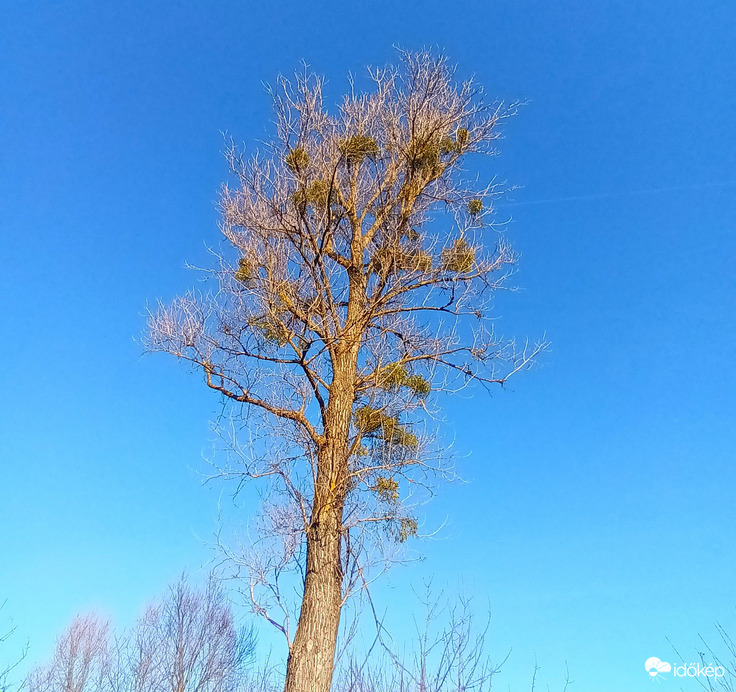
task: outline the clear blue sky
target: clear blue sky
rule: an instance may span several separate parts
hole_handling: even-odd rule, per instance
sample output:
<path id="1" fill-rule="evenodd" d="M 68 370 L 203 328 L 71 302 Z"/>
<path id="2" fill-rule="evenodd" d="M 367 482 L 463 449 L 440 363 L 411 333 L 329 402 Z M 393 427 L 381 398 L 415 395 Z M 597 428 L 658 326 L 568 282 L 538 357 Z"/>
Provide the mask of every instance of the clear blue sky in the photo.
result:
<path id="1" fill-rule="evenodd" d="M 375 592 L 402 632 L 408 585 L 430 575 L 451 590 L 461 584 L 494 609 L 493 646 L 499 657 L 514 648 L 500 688 L 525 689 L 535 657 L 550 682 L 560 678 L 567 660 L 578 690 L 631 691 L 649 689 L 642 662 L 649 656 L 672 657 L 665 636 L 690 651 L 719 619 L 736 631 L 736 426 L 735 231 L 736 219 L 736 9 L 731 1 L 459 2 L 173 2 L 108 3 L 77 1 L 3 3 L 0 29 L 0 235 L 3 366 L 0 370 L 0 600 L 32 645 L 31 660 L 47 656 L 56 633 L 79 611 L 95 608 L 124 624 L 185 567 L 195 574 L 208 562 L 220 488 L 202 489 L 198 475 L 211 442 L 208 424 L 218 406 L 196 378 L 165 357 L 140 357 L 145 302 L 178 294 L 196 280 L 183 265 L 207 261 L 204 244 L 218 242 L 214 201 L 225 172 L 220 131 L 251 143 L 266 135 L 271 111 L 261 84 L 305 61 L 329 77 L 329 95 L 338 97 L 348 72 L 395 60 L 393 47 L 439 46 L 497 97 L 531 102 L 511 124 L 489 171 L 522 186 L 498 213 L 514 217 L 508 235 L 522 256 L 516 283 L 522 290 L 499 300 L 502 333 L 548 337 L 553 345 L 541 368 L 519 378 L 507 392 L 446 401 L 447 441 L 453 440 L 469 483 L 448 488 L 426 513 L 426 527 L 447 523 L 439 538 L 420 547 L 427 560 L 394 572 Z"/>

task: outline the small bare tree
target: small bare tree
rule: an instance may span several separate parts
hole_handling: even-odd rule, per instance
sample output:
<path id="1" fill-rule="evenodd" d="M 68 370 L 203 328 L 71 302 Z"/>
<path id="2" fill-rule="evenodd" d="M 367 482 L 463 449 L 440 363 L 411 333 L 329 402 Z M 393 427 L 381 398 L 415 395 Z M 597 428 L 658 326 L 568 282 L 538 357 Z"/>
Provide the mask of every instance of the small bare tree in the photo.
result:
<path id="1" fill-rule="evenodd" d="M 442 595 L 435 597 L 427 585 L 426 593 L 421 597 L 424 610 L 423 620 L 415 620 L 415 635 L 410 651 L 405 654 L 399 653 L 390 642 L 385 640 L 380 627 L 378 639 L 381 643 L 378 655 L 371 657 L 372 649 L 363 661 L 353 656 L 339 673 L 336 686 L 338 692 L 471 692 L 489 692 L 495 675 L 499 672 L 506 659 L 494 664 L 487 650 L 486 642 L 490 623 L 490 616 L 478 627 L 470 599 L 462 598 L 453 606 L 442 603 Z"/>
<path id="2" fill-rule="evenodd" d="M 131 692 L 233 692 L 240 689 L 245 660 L 253 648 L 252 635 L 245 631 L 239 633 L 234 621 L 232 610 L 219 582 L 212 577 L 203 591 L 193 590 L 183 578 L 172 588 L 167 599 L 148 608 L 126 641 L 124 648 L 127 653 L 127 672 L 122 676 Z"/>
<path id="3" fill-rule="evenodd" d="M 193 589 L 183 577 L 170 591 L 168 597 L 148 607 L 133 629 L 113 639 L 107 625 L 93 616 L 78 616 L 58 641 L 52 662 L 33 671 L 26 681 L 28 692 L 245 692 L 250 684 L 244 668 L 252 662 L 255 646 L 253 631 L 236 627 L 231 606 L 219 582 L 211 577 L 204 590 Z"/>
<path id="4" fill-rule="evenodd" d="M 736 641 L 725 627 L 719 623 L 715 624 L 717 635 L 715 641 L 708 640 L 701 636 L 696 656 L 692 657 L 684 657 L 675 646 L 671 646 L 682 662 L 697 660 L 703 669 L 711 668 L 711 675 L 694 678 L 698 685 L 709 692 L 736 692 Z"/>
<path id="5" fill-rule="evenodd" d="M 232 146 L 227 155 L 238 184 L 221 191 L 222 231 L 228 245 L 211 274 L 218 287 L 208 295 L 188 294 L 150 314 L 147 349 L 171 354 L 198 367 L 209 387 L 253 415 L 248 428 L 268 431 L 252 446 L 234 442 L 244 461 L 237 473 L 244 479 L 269 479 L 272 492 L 261 523 L 268 535 L 280 537 L 280 548 L 263 563 L 250 566 L 253 605 L 286 635 L 289 647 L 285 692 L 329 692 L 341 609 L 350 591 L 366 583 L 365 562 L 372 550 L 391 540 L 402 542 L 417 533 L 417 520 L 408 510 L 406 498 L 441 467 L 420 424 L 429 411 L 432 392 L 458 390 L 471 382 L 502 386 L 509 376 L 529 366 L 541 345 L 520 348 L 496 338 L 487 319 L 490 296 L 501 286 L 515 257 L 491 223 L 492 199 L 500 190 L 494 183 L 477 188 L 462 177 L 462 166 L 476 154 L 492 154 L 500 125 L 516 108 L 484 102 L 482 90 L 471 81 L 456 83 L 453 70 L 444 57 L 403 53 L 401 67 L 370 71 L 373 88 L 362 94 L 353 86 L 333 115 L 323 105 L 322 81 L 305 74 L 292 83 L 283 78 L 272 92 L 276 115 L 276 136 L 248 161 Z M 275 579 L 294 566 L 301 571 L 300 606 L 295 632 Z"/>
<path id="6" fill-rule="evenodd" d="M 57 642 L 52 661 L 47 665 L 32 672 L 27 681 L 29 692 L 105 692 L 110 669 L 109 630 L 108 624 L 91 615 L 77 617 Z"/>
<path id="7" fill-rule="evenodd" d="M 12 672 L 26 656 L 28 649 L 27 644 L 17 656 L 9 660 L 3 656 L 0 660 L 0 692 L 8 692 L 13 686 L 9 681 Z M 13 635 L 16 631 L 17 627 L 11 622 L 0 636 L 0 650 L 5 651 L 5 644 Z M 0 611 L 2 611 L 6 602 L 0 603 Z"/>

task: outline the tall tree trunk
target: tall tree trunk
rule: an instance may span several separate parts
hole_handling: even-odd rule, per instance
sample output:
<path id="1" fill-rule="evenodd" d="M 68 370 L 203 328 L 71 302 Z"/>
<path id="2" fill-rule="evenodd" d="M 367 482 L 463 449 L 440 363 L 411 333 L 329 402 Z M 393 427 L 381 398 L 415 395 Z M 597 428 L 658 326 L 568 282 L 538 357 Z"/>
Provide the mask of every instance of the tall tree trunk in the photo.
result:
<path id="1" fill-rule="evenodd" d="M 357 349 L 351 349 L 351 353 L 337 353 L 333 363 L 333 377 L 330 396 L 325 417 L 325 443 L 319 451 L 315 497 L 307 540 L 306 571 L 301 609 L 296 632 L 288 658 L 284 692 L 329 692 L 333 674 L 335 653 L 342 603 L 342 576 L 341 548 L 343 511 L 347 486 L 348 450 L 351 417 L 354 399 Z"/>
<path id="2" fill-rule="evenodd" d="M 338 519 L 333 511 L 328 518 L 324 513 L 318 525 L 313 527 L 307 538 L 307 567 L 302 604 L 297 629 L 287 663 L 285 692 L 329 692 L 333 673 L 335 651 L 340 617 L 342 596 L 341 590 L 342 576 L 340 557 L 340 536 Z"/>

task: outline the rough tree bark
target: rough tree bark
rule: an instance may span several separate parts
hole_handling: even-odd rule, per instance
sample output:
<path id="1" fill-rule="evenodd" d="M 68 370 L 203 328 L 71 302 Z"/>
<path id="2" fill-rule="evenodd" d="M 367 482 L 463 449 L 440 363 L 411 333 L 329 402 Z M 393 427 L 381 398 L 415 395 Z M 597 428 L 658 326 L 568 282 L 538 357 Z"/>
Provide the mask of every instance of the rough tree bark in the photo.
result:
<path id="1" fill-rule="evenodd" d="M 343 528 L 343 514 L 349 483 L 350 434 L 358 376 L 358 359 L 364 328 L 362 317 L 364 306 L 365 287 L 361 272 L 354 265 L 350 275 L 346 324 L 342 340 L 335 343 L 331 355 L 333 377 L 330 389 L 330 397 L 324 415 L 324 441 L 318 452 L 315 498 L 306 539 L 306 567 L 303 596 L 297 629 L 287 663 L 285 692 L 328 691 L 331 684 L 343 596 L 343 565 L 341 557 L 341 544 Z M 359 235 L 353 233 L 351 264 L 357 265 L 353 258 L 363 256 Z"/>

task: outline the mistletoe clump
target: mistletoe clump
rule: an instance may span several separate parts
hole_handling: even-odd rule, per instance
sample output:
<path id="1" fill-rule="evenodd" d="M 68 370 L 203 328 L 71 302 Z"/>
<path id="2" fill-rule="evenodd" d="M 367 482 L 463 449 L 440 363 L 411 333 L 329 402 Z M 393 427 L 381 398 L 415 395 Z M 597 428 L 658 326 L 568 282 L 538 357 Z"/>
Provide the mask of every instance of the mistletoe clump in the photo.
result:
<path id="1" fill-rule="evenodd" d="M 356 427 L 364 435 L 376 438 L 392 444 L 404 447 L 418 447 L 418 438 L 399 423 L 397 416 L 391 416 L 378 409 L 365 405 L 358 409 L 355 414 Z"/>
<path id="2" fill-rule="evenodd" d="M 475 264 L 475 249 L 468 245 L 466 239 L 460 238 L 455 240 L 452 246 L 443 250 L 441 255 L 442 265 L 445 270 L 457 273 L 467 273 L 471 271 Z"/>
<path id="3" fill-rule="evenodd" d="M 366 405 L 359 408 L 355 413 L 355 420 L 357 429 L 365 435 L 371 435 L 377 432 L 381 427 L 384 421 L 388 416 L 379 410 Z"/>
<path id="4" fill-rule="evenodd" d="M 298 147 L 291 150 L 285 157 L 284 162 L 291 171 L 296 173 L 305 170 L 309 164 L 309 155 L 303 147 Z"/>
<path id="5" fill-rule="evenodd" d="M 260 317 L 249 320 L 249 325 L 257 331 L 266 341 L 277 344 L 280 347 L 285 346 L 289 341 L 291 334 L 285 325 L 278 319 L 270 315 Z"/>
<path id="6" fill-rule="evenodd" d="M 408 150 L 407 155 L 410 171 L 417 173 L 422 173 L 431 178 L 442 172 L 441 156 L 443 152 L 443 140 L 431 139 L 427 141 L 413 140 Z"/>
<path id="7" fill-rule="evenodd" d="M 379 153 L 379 149 L 377 141 L 372 137 L 363 134 L 359 134 L 343 139 L 340 144 L 340 149 L 346 161 L 350 163 L 360 163 L 366 158 L 375 158 Z"/>
<path id="8" fill-rule="evenodd" d="M 253 263 L 243 257 L 238 260 L 238 268 L 234 273 L 234 278 L 238 281 L 245 283 L 252 279 L 254 276 L 254 269 Z"/>
<path id="9" fill-rule="evenodd" d="M 308 186 L 296 190 L 292 195 L 292 200 L 298 209 L 303 213 L 310 206 L 321 208 L 326 208 L 330 200 L 330 184 L 321 179 L 313 180 Z"/>
<path id="10" fill-rule="evenodd" d="M 373 256 L 373 262 L 376 273 L 384 277 L 396 272 L 402 271 L 426 273 L 432 269 L 432 257 L 428 253 L 414 249 L 410 250 L 400 247 L 380 247 Z"/>
<path id="11" fill-rule="evenodd" d="M 479 198 L 474 198 L 469 201 L 467 207 L 468 213 L 471 215 L 476 216 L 482 211 L 483 207 L 483 201 Z"/>
<path id="12" fill-rule="evenodd" d="M 469 131 L 464 128 L 459 128 L 456 133 L 454 139 L 448 135 L 445 136 L 440 139 L 440 153 L 444 155 L 451 154 L 461 154 L 466 147 L 469 141 Z"/>
<path id="13" fill-rule="evenodd" d="M 422 398 L 428 395 L 431 391 L 431 384 L 423 376 L 416 374 L 410 374 L 405 365 L 397 362 L 385 366 L 378 371 L 376 375 L 376 379 L 378 386 L 385 390 L 397 390 L 402 387 L 410 388 L 417 396 Z"/>
<path id="14" fill-rule="evenodd" d="M 425 140 L 415 139 L 411 142 L 407 152 L 409 166 L 412 171 L 426 173 L 430 178 L 439 175 L 443 169 L 442 157 L 462 153 L 467 146 L 470 137 L 469 130 L 460 127 L 456 132 L 454 139 L 449 135 L 431 137 Z"/>
<path id="15" fill-rule="evenodd" d="M 392 531 L 395 539 L 399 542 L 403 543 L 410 537 L 416 536 L 418 531 L 418 522 L 412 517 L 400 517 L 393 522 Z"/>
<path id="16" fill-rule="evenodd" d="M 376 479 L 375 485 L 371 488 L 379 497 L 384 502 L 396 503 L 399 498 L 399 494 L 398 490 L 399 486 L 398 482 L 392 478 L 381 476 Z"/>
<path id="17" fill-rule="evenodd" d="M 444 155 L 450 154 L 456 152 L 456 142 L 449 136 L 443 136 L 440 141 L 440 153 Z"/>

